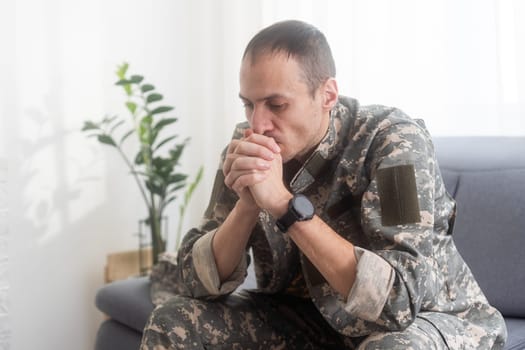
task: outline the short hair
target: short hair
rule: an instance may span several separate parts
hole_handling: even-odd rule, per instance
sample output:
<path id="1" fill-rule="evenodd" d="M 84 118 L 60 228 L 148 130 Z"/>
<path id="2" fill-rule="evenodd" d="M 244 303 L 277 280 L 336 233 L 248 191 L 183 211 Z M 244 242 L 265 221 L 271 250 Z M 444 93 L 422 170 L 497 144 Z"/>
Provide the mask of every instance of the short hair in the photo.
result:
<path id="1" fill-rule="evenodd" d="M 250 55 L 253 64 L 259 56 L 266 54 L 283 53 L 297 60 L 301 67 L 307 84 L 313 97 L 317 88 L 328 79 L 336 76 L 336 69 L 330 47 L 323 33 L 314 26 L 304 22 L 296 20 L 288 20 L 276 23 L 259 31 L 249 42 L 243 54 L 243 59 Z"/>

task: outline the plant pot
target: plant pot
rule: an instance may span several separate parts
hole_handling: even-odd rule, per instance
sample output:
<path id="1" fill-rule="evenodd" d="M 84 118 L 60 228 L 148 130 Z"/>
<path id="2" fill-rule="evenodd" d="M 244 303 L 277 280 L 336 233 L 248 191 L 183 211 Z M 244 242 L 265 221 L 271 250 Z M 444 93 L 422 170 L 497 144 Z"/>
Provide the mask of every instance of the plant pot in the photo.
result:
<path id="1" fill-rule="evenodd" d="M 138 251 L 143 253 L 138 255 L 140 275 L 146 275 L 150 272 L 153 265 L 157 264 L 159 255 L 166 250 L 166 238 L 168 230 L 168 217 L 164 216 L 155 222 L 154 220 L 148 219 L 139 220 L 138 227 L 139 225 L 139 233 L 138 231 L 139 240 Z M 149 251 L 148 255 L 143 252 L 150 250 Z M 154 222 L 153 226 L 149 223 Z"/>

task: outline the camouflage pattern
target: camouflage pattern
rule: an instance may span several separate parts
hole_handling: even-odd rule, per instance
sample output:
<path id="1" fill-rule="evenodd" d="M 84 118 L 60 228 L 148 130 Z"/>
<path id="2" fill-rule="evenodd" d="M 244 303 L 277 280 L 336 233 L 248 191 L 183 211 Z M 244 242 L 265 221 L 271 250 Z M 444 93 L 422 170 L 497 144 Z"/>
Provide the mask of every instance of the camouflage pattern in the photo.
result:
<path id="1" fill-rule="evenodd" d="M 243 291 L 212 302 L 183 296 L 175 296 L 158 306 L 146 327 L 142 349 L 258 349 L 262 350 L 275 349 L 328 349 L 355 348 L 352 339 L 344 337 L 333 330 L 317 311 L 311 300 L 282 294 L 273 295 Z"/>
<path id="2" fill-rule="evenodd" d="M 283 295 L 298 296 L 311 301 L 328 326 L 342 339 L 339 348 L 352 348 L 361 342 L 361 348 L 468 349 L 502 349 L 506 338 L 506 328 L 501 314 L 489 304 L 453 242 L 452 231 L 455 214 L 455 202 L 446 191 L 434 153 L 432 141 L 422 122 L 411 119 L 398 109 L 381 106 L 359 106 L 356 100 L 342 97 L 332 111 L 329 129 L 323 140 L 307 161 L 297 171 L 292 161 L 284 166 L 285 177 L 291 191 L 307 195 L 316 207 L 316 214 L 340 235 L 354 244 L 358 263 L 356 280 L 348 296 L 338 295 L 286 234 L 279 232 L 272 217 L 263 211 L 250 239 L 258 288 L 256 292 L 268 299 Z M 166 260 L 157 267 L 152 276 L 154 295 L 164 295 L 157 302 L 166 301 L 153 314 L 145 330 L 142 349 L 154 349 L 155 338 L 152 334 L 162 334 L 167 337 L 181 326 L 189 333 L 197 326 L 222 335 L 225 330 L 215 324 L 219 318 L 224 323 L 226 310 L 217 313 L 204 310 L 222 308 L 232 296 L 228 297 L 244 280 L 249 259 L 248 253 L 229 280 L 219 284 L 213 259 L 196 258 L 211 255 L 211 238 L 237 201 L 236 194 L 224 186 L 219 170 L 209 207 L 200 227 L 192 230 L 186 235 L 175 261 Z M 413 168 L 417 189 L 418 221 L 400 219 L 397 225 L 383 218 L 378 176 L 382 169 L 409 165 Z M 187 298 L 184 310 L 174 311 L 169 294 Z M 240 138 L 248 124 L 238 124 L 234 138 Z M 182 313 L 190 321 L 178 327 Z M 265 326 L 253 323 L 254 330 Z M 202 334 L 189 337 L 194 341 Z M 289 341 L 285 348 L 294 348 Z M 258 348 L 252 346 L 237 348 Z"/>

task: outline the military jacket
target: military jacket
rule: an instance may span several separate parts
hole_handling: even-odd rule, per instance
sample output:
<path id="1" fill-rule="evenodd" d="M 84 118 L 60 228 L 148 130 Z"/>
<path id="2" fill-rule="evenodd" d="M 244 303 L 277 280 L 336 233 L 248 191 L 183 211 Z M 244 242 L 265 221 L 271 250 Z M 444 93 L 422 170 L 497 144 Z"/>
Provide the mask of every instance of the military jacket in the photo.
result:
<path id="1" fill-rule="evenodd" d="M 446 192 L 434 152 L 432 140 L 423 123 L 410 118 L 398 109 L 376 105 L 360 106 L 356 100 L 341 96 L 330 114 L 329 128 L 323 140 L 287 184 L 292 192 L 305 194 L 313 202 L 317 215 L 336 232 L 354 245 L 358 262 L 356 280 L 348 295 L 339 295 L 299 250 L 287 234 L 281 233 L 275 225 L 275 218 L 263 211 L 249 241 L 252 251 L 258 291 L 266 293 L 284 293 L 301 285 L 328 323 L 341 334 L 353 337 L 363 336 L 371 333 L 404 330 L 417 317 L 425 318 L 437 327 L 451 348 L 502 348 L 506 335 L 505 325 L 500 312 L 490 306 L 466 264 L 456 249 L 452 236 L 456 208 L 454 199 Z M 234 291 L 244 280 L 250 258 L 248 252 L 228 281 L 220 283 L 211 248 L 213 235 L 238 200 L 236 194 L 225 186 L 220 165 L 210 203 L 201 225 L 188 233 L 182 243 L 173 272 L 184 285 L 182 292 L 197 298 L 218 298 Z M 241 138 L 248 123 L 240 123 L 232 137 Z"/>

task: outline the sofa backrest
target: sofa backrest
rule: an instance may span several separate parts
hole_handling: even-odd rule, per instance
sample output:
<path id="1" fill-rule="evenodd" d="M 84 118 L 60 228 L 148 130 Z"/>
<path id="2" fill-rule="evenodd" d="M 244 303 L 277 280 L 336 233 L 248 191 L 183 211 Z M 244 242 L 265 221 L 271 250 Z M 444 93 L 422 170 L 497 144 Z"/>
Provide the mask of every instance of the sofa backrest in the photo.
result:
<path id="1" fill-rule="evenodd" d="M 457 216 L 454 228 L 453 236 L 459 251 L 471 269 L 490 303 L 506 316 L 525 317 L 525 137 L 443 137 L 434 139 L 436 153 L 447 191 L 457 200 Z"/>

